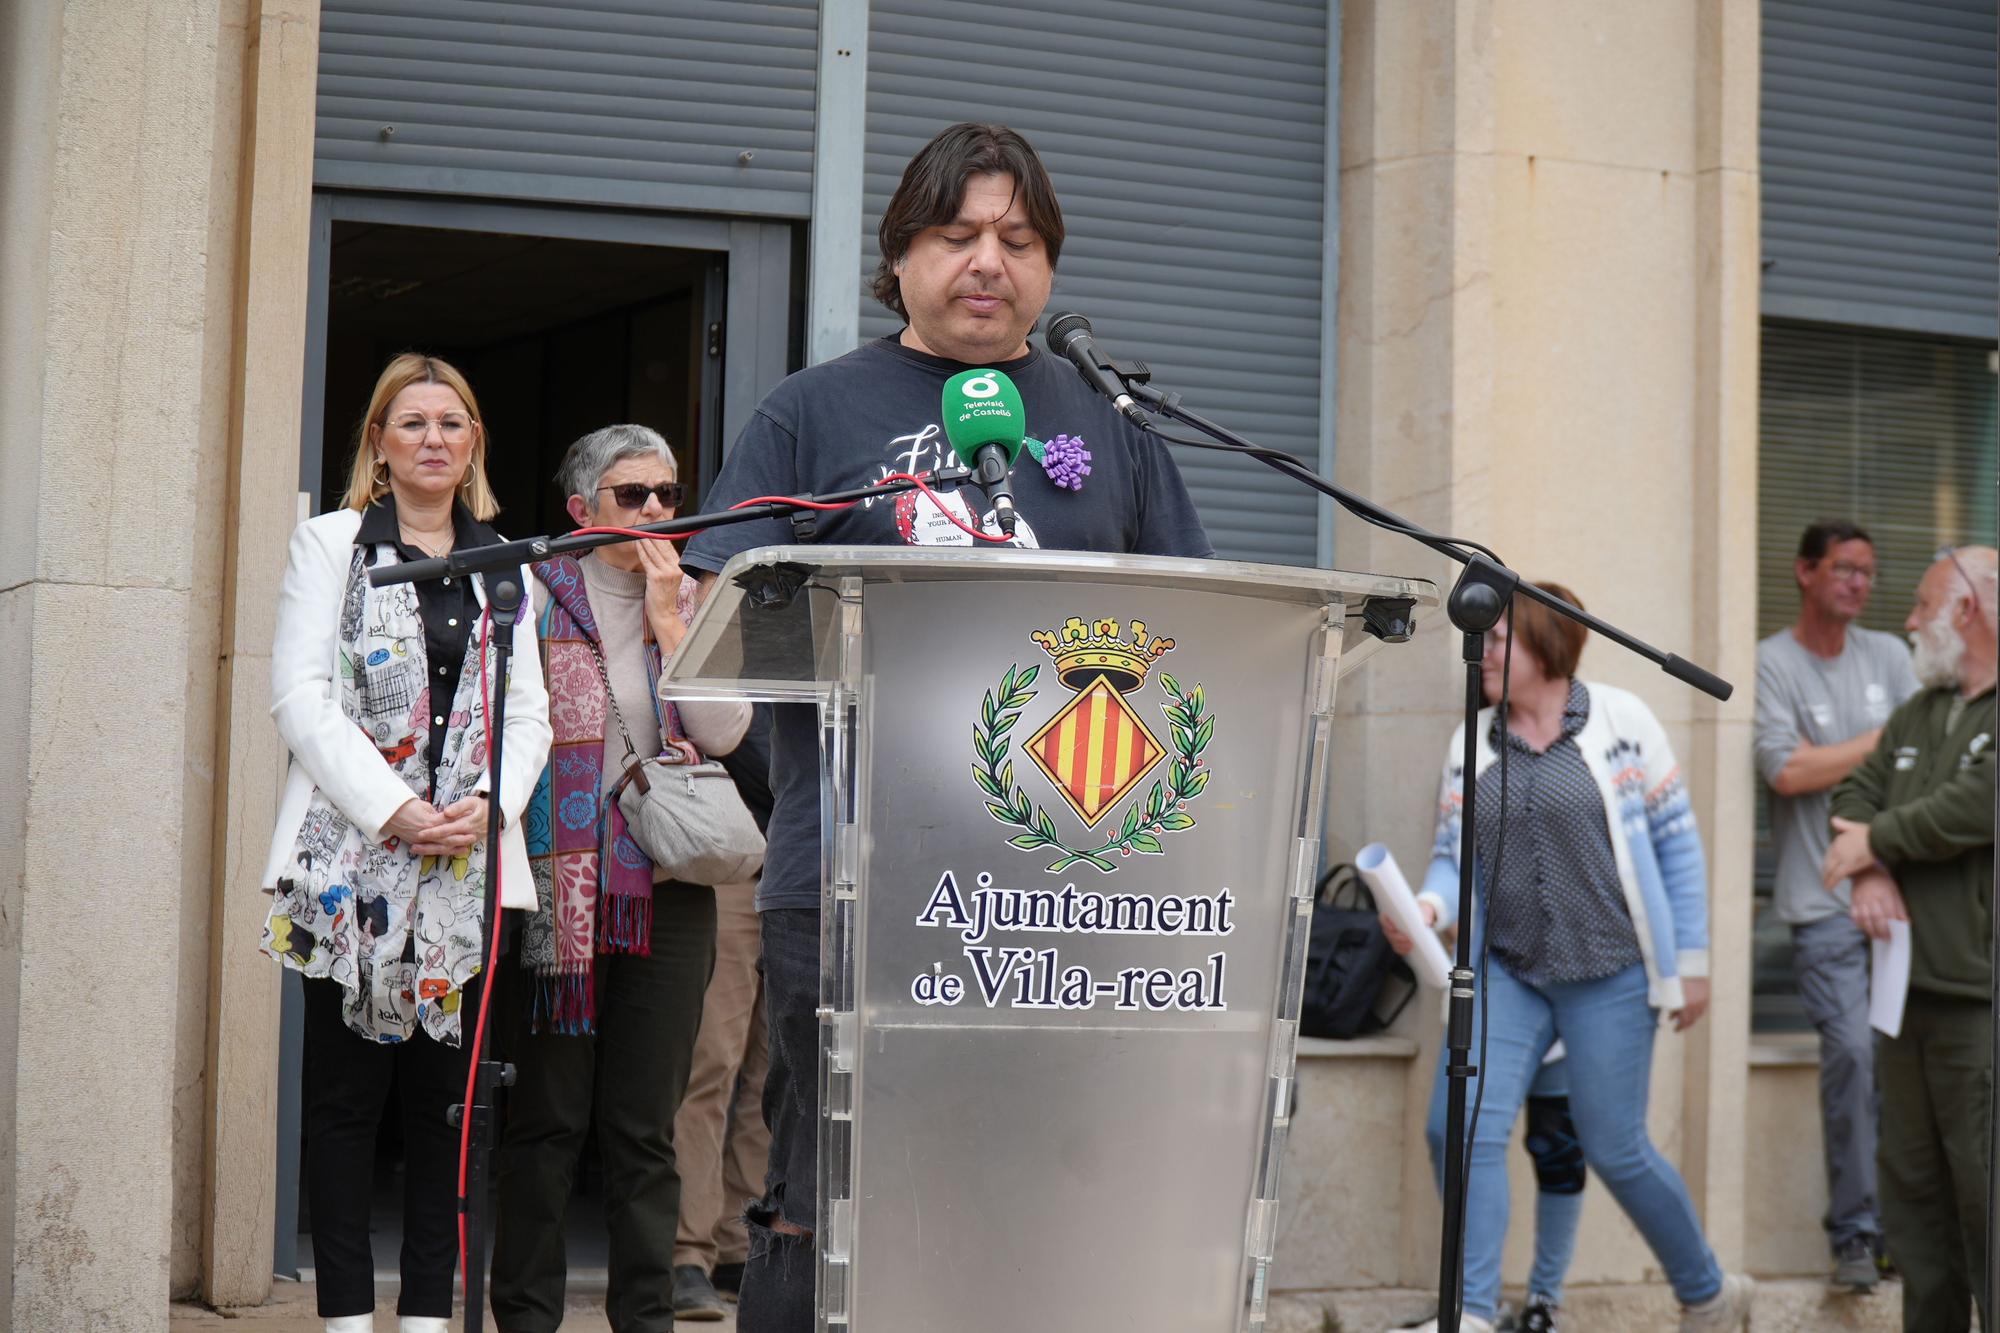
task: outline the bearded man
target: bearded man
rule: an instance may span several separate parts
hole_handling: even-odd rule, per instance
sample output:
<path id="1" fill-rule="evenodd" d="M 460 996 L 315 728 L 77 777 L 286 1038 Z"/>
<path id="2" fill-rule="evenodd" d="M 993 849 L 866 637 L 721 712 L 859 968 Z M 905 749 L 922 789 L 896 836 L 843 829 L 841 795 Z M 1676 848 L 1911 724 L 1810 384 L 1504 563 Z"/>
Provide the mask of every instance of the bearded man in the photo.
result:
<path id="1" fill-rule="evenodd" d="M 1944 551 L 1922 578 L 1906 627 L 1914 647 L 1913 668 L 1924 689 L 1892 713 L 1873 752 L 1834 791 L 1831 807 L 1834 836 L 1822 869 L 1828 887 L 1852 877 L 1852 918 L 1868 934 L 1886 939 L 1892 920 L 1908 921 L 1914 954 L 1901 1032 L 1877 1042 L 1876 1073 L 1882 1096 L 1878 1160 L 1880 1201 L 1889 1249 L 1904 1278 L 1904 1328 L 1911 1333 L 1966 1329 L 1976 1300 L 1982 1327 L 1994 1328 L 1986 1279 L 1988 1160 L 1993 1071 L 1992 952 L 1995 806 L 1996 552 L 1987 546 Z"/>

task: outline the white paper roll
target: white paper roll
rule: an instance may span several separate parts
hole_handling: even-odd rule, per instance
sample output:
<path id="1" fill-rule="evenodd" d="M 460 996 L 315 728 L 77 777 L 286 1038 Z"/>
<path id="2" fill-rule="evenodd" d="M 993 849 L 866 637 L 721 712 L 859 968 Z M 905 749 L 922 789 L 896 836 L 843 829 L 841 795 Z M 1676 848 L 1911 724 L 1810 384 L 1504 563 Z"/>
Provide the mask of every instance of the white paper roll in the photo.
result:
<path id="1" fill-rule="evenodd" d="M 1364 847 L 1355 857 L 1355 867 L 1372 892 L 1379 909 L 1389 915 L 1403 933 L 1414 941 L 1415 947 L 1406 959 L 1422 983 L 1441 989 L 1446 987 L 1451 964 L 1433 928 L 1425 924 L 1415 897 L 1393 856 L 1384 844 L 1377 842 Z"/>

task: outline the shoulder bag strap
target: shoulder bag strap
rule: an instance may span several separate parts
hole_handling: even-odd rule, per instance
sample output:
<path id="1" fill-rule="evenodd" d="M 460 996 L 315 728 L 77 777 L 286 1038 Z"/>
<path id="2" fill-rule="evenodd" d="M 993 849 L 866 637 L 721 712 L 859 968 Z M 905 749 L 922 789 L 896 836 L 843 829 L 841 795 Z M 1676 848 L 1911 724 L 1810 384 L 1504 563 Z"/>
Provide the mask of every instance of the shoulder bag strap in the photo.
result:
<path id="1" fill-rule="evenodd" d="M 616 724 L 625 750 L 628 770 L 640 761 L 617 704 L 608 673 L 608 668 L 600 645 L 582 626 L 578 626 L 578 632 L 590 650 L 594 663 L 597 667 L 606 695 L 608 710 Z"/>

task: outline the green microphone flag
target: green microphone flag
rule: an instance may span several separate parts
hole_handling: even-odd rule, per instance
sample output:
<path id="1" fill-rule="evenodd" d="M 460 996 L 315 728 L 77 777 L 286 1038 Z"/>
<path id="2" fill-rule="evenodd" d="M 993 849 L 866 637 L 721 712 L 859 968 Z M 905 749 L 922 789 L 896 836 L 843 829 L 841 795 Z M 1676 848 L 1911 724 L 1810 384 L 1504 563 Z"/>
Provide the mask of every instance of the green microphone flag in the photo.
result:
<path id="1" fill-rule="evenodd" d="M 966 370 L 948 379 L 943 390 L 941 412 L 945 434 L 956 455 L 973 473 L 973 482 L 983 489 L 993 503 L 996 519 L 1004 535 L 1013 536 L 1016 519 L 1009 474 L 1025 442 L 1025 413 L 1018 389 L 1007 375 L 992 368 Z"/>

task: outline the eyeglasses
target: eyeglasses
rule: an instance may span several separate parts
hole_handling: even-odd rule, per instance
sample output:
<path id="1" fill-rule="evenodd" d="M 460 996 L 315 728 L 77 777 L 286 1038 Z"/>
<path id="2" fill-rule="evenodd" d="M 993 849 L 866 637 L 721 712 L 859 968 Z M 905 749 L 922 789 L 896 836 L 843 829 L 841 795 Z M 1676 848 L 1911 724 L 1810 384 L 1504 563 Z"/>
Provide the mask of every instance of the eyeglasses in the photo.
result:
<path id="1" fill-rule="evenodd" d="M 633 483 L 599 487 L 598 492 L 610 491 L 621 508 L 632 510 L 642 509 L 648 496 L 656 497 L 664 508 L 674 508 L 680 504 L 684 496 L 684 485 L 678 482 L 669 482 L 651 486 Z"/>
<path id="2" fill-rule="evenodd" d="M 1836 581 L 1845 582 L 1858 579 L 1870 587 L 1877 581 L 1877 570 L 1872 567 L 1854 565 L 1844 561 L 1836 561 L 1830 565 L 1830 572 Z"/>
<path id="3" fill-rule="evenodd" d="M 402 415 L 386 423 L 386 428 L 407 443 L 422 443 L 434 425 L 446 445 L 461 445 L 470 438 L 475 424 L 467 414 L 449 411 L 434 419 L 415 412 Z"/>

